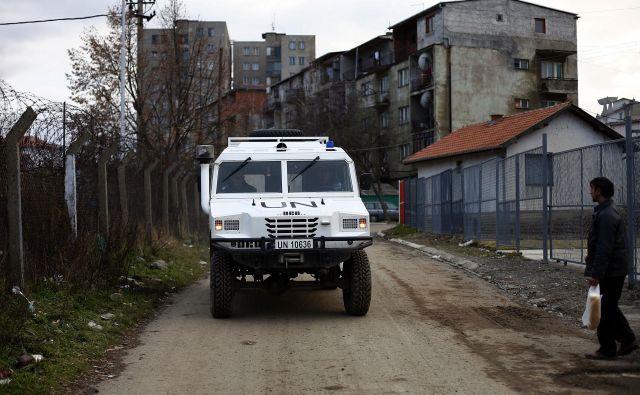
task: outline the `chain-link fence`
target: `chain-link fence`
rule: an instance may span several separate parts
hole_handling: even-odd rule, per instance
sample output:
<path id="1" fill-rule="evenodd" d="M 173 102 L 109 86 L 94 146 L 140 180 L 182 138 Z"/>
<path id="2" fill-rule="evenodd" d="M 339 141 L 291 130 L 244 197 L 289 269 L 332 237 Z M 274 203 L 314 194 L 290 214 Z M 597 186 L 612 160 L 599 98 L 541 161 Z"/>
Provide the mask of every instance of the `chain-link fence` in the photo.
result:
<path id="1" fill-rule="evenodd" d="M 461 169 L 451 169 L 427 178 L 412 178 L 402 182 L 404 200 L 404 222 L 424 232 L 443 234 L 462 235 L 465 239 L 493 243 L 498 248 L 518 251 L 534 250 L 541 256 L 564 262 L 584 263 L 593 205 L 589 191 L 589 181 L 601 175 L 608 178 L 616 185 L 614 199 L 629 227 L 628 242 L 636 273 L 640 267 L 640 254 L 637 248 L 640 236 L 640 184 L 636 181 L 640 175 L 640 139 L 635 139 L 628 150 L 624 139 L 557 153 L 545 153 L 542 147 L 501 159 L 494 158 L 480 164 Z M 632 155 L 634 178 L 627 177 L 627 151 Z M 633 220 L 629 215 L 629 209 L 633 214 Z"/>
<path id="2" fill-rule="evenodd" d="M 32 284 L 44 278 L 63 276 L 65 280 L 82 282 L 107 281 L 126 267 L 124 260 L 135 244 L 143 239 L 149 242 L 159 235 L 169 235 L 186 239 L 199 238 L 206 230 L 206 217 L 199 208 L 199 197 L 195 185 L 195 168 L 174 166 L 168 178 L 163 176 L 169 165 L 167 160 L 154 167 L 149 182 L 145 183 L 145 169 L 151 165 L 119 143 L 120 151 L 114 150 L 118 139 L 108 139 L 110 123 L 102 124 L 81 109 L 15 91 L 0 79 L 0 284 L 7 278 L 12 284 Z M 69 147 L 79 141 L 76 148 Z"/>

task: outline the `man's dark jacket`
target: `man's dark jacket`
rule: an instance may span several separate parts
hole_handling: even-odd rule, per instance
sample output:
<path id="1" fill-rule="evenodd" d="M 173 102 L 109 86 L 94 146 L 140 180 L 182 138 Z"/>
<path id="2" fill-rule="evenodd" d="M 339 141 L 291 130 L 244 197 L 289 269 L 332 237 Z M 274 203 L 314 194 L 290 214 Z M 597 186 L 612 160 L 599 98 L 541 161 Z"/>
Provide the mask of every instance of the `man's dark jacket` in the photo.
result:
<path id="1" fill-rule="evenodd" d="M 586 263 L 585 276 L 601 279 L 607 277 L 625 276 L 628 270 L 627 265 L 626 232 L 624 223 L 621 217 L 611 199 L 609 199 L 595 207 L 593 217 L 592 225 L 588 237 L 588 258 Z"/>

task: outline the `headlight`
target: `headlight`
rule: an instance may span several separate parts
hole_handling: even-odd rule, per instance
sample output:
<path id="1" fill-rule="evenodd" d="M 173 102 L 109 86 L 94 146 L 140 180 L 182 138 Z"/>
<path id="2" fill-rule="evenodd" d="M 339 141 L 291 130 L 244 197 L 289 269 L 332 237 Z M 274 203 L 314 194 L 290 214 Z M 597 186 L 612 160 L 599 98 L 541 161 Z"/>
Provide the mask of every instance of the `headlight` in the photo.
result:
<path id="1" fill-rule="evenodd" d="M 238 232 L 240 229 L 240 219 L 216 219 L 214 222 L 214 227 L 215 231 L 220 232 L 224 230 L 225 231 Z"/>
<path id="2" fill-rule="evenodd" d="M 368 222 L 366 217 L 358 217 L 354 218 L 342 218 L 342 231 L 350 231 L 365 230 L 367 227 L 367 222 Z"/>

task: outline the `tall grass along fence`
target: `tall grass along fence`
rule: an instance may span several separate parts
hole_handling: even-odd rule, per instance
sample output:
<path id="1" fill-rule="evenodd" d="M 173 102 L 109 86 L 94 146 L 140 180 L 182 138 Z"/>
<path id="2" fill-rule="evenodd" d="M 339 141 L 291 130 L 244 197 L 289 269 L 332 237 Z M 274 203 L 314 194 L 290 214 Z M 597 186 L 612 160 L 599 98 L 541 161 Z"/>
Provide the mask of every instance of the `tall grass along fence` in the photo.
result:
<path id="1" fill-rule="evenodd" d="M 15 91 L 0 80 L 0 285 L 7 287 L 33 284 L 43 279 L 62 278 L 73 285 L 92 284 L 109 281 L 127 272 L 127 255 L 138 242 L 150 242 L 164 235 L 186 239 L 196 238 L 206 230 L 206 220 L 199 209 L 199 195 L 196 176 L 190 164 L 181 165 L 164 160 L 140 158 L 127 142 L 110 140 L 106 137 L 117 125 L 96 120 L 79 109 Z"/>
<path id="2" fill-rule="evenodd" d="M 505 158 L 494 158 L 480 164 L 464 168 L 451 169 L 427 178 L 411 178 L 400 182 L 404 223 L 427 233 L 459 235 L 468 240 L 483 241 L 494 245 L 499 249 L 516 250 L 540 250 L 544 261 L 550 259 L 562 262 L 585 263 L 587 240 L 594 205 L 589 192 L 589 181 L 599 175 L 611 179 L 616 186 L 614 200 L 627 224 L 628 239 L 630 284 L 635 284 L 640 267 L 640 254 L 638 250 L 640 234 L 640 186 L 636 180 L 640 180 L 640 138 L 628 138 L 557 153 L 547 152 L 545 139 L 541 147 Z"/>

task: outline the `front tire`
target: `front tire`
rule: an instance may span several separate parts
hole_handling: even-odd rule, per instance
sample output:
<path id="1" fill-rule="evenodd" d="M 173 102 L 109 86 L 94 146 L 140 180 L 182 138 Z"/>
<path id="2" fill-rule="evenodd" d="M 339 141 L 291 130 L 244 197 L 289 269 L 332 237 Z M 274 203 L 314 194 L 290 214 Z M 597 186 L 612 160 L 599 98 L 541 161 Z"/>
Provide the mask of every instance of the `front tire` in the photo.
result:
<path id="1" fill-rule="evenodd" d="M 214 251 L 211 261 L 210 290 L 211 313 L 214 318 L 227 318 L 231 316 L 232 311 L 233 293 L 234 293 L 233 286 L 234 281 L 233 270 L 233 263 L 229 253 L 222 251 Z"/>
<path id="2" fill-rule="evenodd" d="M 350 258 L 343 263 L 343 300 L 345 309 L 348 314 L 356 316 L 362 316 L 366 315 L 370 307 L 371 295 L 371 278 L 370 267 L 367 255 L 364 250 L 357 250 L 352 253 Z"/>

